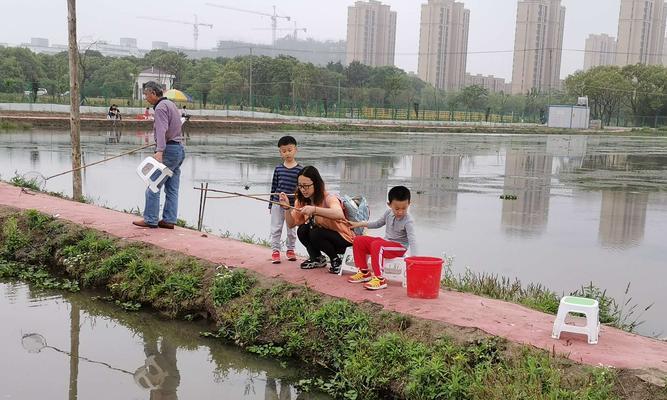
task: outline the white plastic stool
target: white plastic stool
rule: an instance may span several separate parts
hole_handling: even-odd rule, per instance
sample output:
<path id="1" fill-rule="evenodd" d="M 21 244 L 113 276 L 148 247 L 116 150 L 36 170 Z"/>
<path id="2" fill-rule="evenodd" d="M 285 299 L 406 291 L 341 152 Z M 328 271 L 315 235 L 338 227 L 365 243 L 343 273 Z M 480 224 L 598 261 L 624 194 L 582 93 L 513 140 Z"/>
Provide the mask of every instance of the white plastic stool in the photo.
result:
<path id="1" fill-rule="evenodd" d="M 561 332 L 568 332 L 588 335 L 588 344 L 597 344 L 600 329 L 599 316 L 599 305 L 597 300 L 572 296 L 564 296 L 560 301 L 558 312 L 553 327 L 552 338 L 559 339 Z M 569 313 L 580 313 L 585 315 L 586 319 L 586 326 L 577 326 L 564 322 Z"/>
<path id="2" fill-rule="evenodd" d="M 395 257 L 397 258 L 383 259 L 384 277 L 389 280 L 401 281 L 403 287 L 407 286 L 405 257 Z M 354 273 L 359 272 L 354 262 L 353 249 L 352 247 L 348 247 L 343 256 L 343 262 L 338 275 L 342 275 L 343 271 Z M 370 262 L 370 256 L 367 256 L 367 266 Z"/>
<path id="3" fill-rule="evenodd" d="M 154 193 L 158 193 L 165 180 L 173 175 L 173 172 L 165 165 L 159 162 L 151 156 L 149 156 L 140 163 L 136 171 L 140 178 L 147 184 L 149 189 Z M 160 173 L 156 178 L 152 179 L 152 177 L 158 170 Z"/>

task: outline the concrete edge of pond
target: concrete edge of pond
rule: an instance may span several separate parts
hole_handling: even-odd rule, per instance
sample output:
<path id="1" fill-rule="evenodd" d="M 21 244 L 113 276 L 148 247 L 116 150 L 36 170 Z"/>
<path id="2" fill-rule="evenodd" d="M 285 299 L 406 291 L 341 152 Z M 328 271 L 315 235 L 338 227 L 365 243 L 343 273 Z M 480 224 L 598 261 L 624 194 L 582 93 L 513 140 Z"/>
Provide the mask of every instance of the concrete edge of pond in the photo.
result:
<path id="1" fill-rule="evenodd" d="M 385 290 L 374 292 L 364 290 L 358 286 L 347 283 L 344 278 L 332 275 L 323 269 L 305 271 L 298 268 L 298 262 L 286 262 L 274 266 L 270 260 L 270 249 L 263 247 L 182 228 L 172 230 L 138 228 L 130 223 L 138 217 L 133 215 L 51 196 L 41 193 L 26 193 L 21 188 L 0 182 L 0 204 L 20 209 L 35 209 L 43 213 L 121 238 L 150 244 L 166 249 L 197 257 L 215 263 L 245 268 L 268 277 L 278 278 L 294 284 L 303 285 L 324 294 L 357 302 L 369 301 L 381 305 L 387 310 L 462 327 L 476 328 L 494 336 L 498 336 L 519 344 L 529 345 L 562 355 L 576 362 L 591 365 L 602 365 L 635 370 L 656 370 L 667 372 L 667 342 L 632 334 L 613 328 L 602 326 L 598 345 L 588 345 L 585 337 L 580 335 L 563 334 L 560 341 L 551 339 L 551 333 L 554 316 L 529 309 L 519 305 L 469 294 L 450 291 L 441 291 L 438 299 L 426 300 L 408 298 L 405 289 L 395 283 Z"/>
<path id="2" fill-rule="evenodd" d="M 236 131 L 294 130 L 327 131 L 394 132 L 449 133 L 523 134 L 588 135 L 622 135 L 665 136 L 656 133 L 652 134 L 632 132 L 630 128 L 609 128 L 602 130 L 582 130 L 551 128 L 539 125 L 509 124 L 504 125 L 482 122 L 445 122 L 441 125 L 437 125 L 407 120 L 393 121 L 389 120 L 355 121 L 325 121 L 315 118 L 311 120 L 297 119 L 278 119 L 235 117 L 194 117 L 185 125 L 189 131 L 209 131 L 213 130 Z M 43 112 L 22 112 L 18 113 L 5 111 L 0 113 L 0 118 L 8 123 L 27 124 L 39 128 L 70 129 L 70 118 L 67 114 Z M 124 120 L 114 121 L 93 114 L 82 114 L 80 126 L 84 129 L 129 129 L 152 130 L 153 120 L 137 120 L 128 115 Z"/>

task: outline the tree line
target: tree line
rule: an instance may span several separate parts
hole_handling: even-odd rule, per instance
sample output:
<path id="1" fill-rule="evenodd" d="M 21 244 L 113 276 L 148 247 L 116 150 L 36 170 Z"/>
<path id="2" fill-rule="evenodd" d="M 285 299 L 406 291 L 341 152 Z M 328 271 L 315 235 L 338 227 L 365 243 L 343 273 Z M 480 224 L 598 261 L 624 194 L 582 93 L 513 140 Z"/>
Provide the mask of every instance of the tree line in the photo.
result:
<path id="1" fill-rule="evenodd" d="M 601 120 L 606 125 L 620 125 L 622 119 L 631 119 L 632 125 L 657 125 L 665 123 L 664 117 L 667 113 L 667 68 L 659 65 L 645 65 L 638 64 L 621 67 L 615 66 L 600 66 L 584 71 L 579 71 L 569 76 L 565 82 L 568 93 L 574 96 L 588 96 L 592 118 Z"/>
<path id="2" fill-rule="evenodd" d="M 357 62 L 346 65 L 333 63 L 323 66 L 302 62 L 291 56 L 244 56 L 229 58 L 190 59 L 184 53 L 154 49 L 143 57 L 104 57 L 98 51 L 81 52 L 80 81 L 83 102 L 90 98 L 125 99 L 131 104 L 134 83 L 139 72 L 152 66 L 174 75 L 173 86 L 189 94 L 203 107 L 213 104 L 264 108 L 276 112 L 290 111 L 315 106 L 325 110 L 332 110 L 338 107 L 372 107 L 421 110 L 464 111 L 523 116 L 527 122 L 543 119 L 549 104 L 573 104 L 577 96 L 589 96 L 592 118 L 602 120 L 606 124 L 619 123 L 629 118 L 639 122 L 640 116 L 663 116 L 667 110 L 667 69 L 661 66 L 600 67 L 574 73 L 565 80 L 565 90 L 533 91 L 520 95 L 511 95 L 503 92 L 493 93 L 478 85 L 467 86 L 456 92 L 439 90 L 415 76 L 395 67 L 370 67 Z M 38 88 L 46 88 L 53 99 L 66 92 L 69 86 L 67 53 L 37 54 L 25 48 L 0 48 L 0 93 L 21 95 L 26 91 L 32 92 L 34 101 Z"/>

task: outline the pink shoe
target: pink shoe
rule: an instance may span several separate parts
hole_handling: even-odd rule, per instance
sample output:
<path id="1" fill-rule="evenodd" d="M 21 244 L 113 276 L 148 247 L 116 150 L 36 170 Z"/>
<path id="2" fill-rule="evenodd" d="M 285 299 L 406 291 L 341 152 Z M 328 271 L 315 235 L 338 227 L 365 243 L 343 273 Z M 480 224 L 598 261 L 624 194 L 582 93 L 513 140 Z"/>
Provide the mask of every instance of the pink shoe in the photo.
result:
<path id="1" fill-rule="evenodd" d="M 272 253 L 271 260 L 273 264 L 277 264 L 282 262 L 281 261 L 280 253 L 278 250 L 274 250 Z"/>
<path id="2" fill-rule="evenodd" d="M 287 250 L 286 253 L 286 257 L 288 261 L 296 261 L 297 259 L 296 252 L 295 254 L 294 250 Z"/>

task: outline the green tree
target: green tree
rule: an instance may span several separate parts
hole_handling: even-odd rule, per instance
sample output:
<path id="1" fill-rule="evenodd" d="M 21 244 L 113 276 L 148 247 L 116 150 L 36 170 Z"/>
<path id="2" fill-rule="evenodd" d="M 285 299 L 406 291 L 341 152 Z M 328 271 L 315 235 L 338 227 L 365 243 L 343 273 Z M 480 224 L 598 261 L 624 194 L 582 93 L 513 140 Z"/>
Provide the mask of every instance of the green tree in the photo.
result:
<path id="1" fill-rule="evenodd" d="M 348 65 L 344 72 L 346 79 L 346 83 L 345 81 L 347 87 L 361 87 L 365 86 L 368 82 L 370 78 L 370 72 L 371 68 L 357 61 L 354 61 Z"/>
<path id="2" fill-rule="evenodd" d="M 664 108 L 666 104 L 667 76 L 667 71 L 664 66 L 650 65 L 651 66 L 637 64 L 635 65 L 629 65 L 622 68 L 622 74 L 631 87 L 626 94 L 631 109 L 637 124 L 642 116 L 657 116 L 660 110 Z"/>
<path id="3" fill-rule="evenodd" d="M 457 103 L 461 104 L 465 107 L 466 111 L 481 110 L 485 109 L 487 107 L 488 99 L 488 90 L 482 86 L 478 85 L 472 85 L 463 88 L 460 92 L 458 96 Z"/>
<path id="4" fill-rule="evenodd" d="M 189 91 L 200 97 L 204 108 L 206 108 L 209 95 L 213 87 L 213 82 L 218 75 L 223 70 L 219 63 L 209 58 L 205 58 L 194 63 L 194 66 L 187 71 L 187 78 L 186 80 L 189 84 Z"/>

